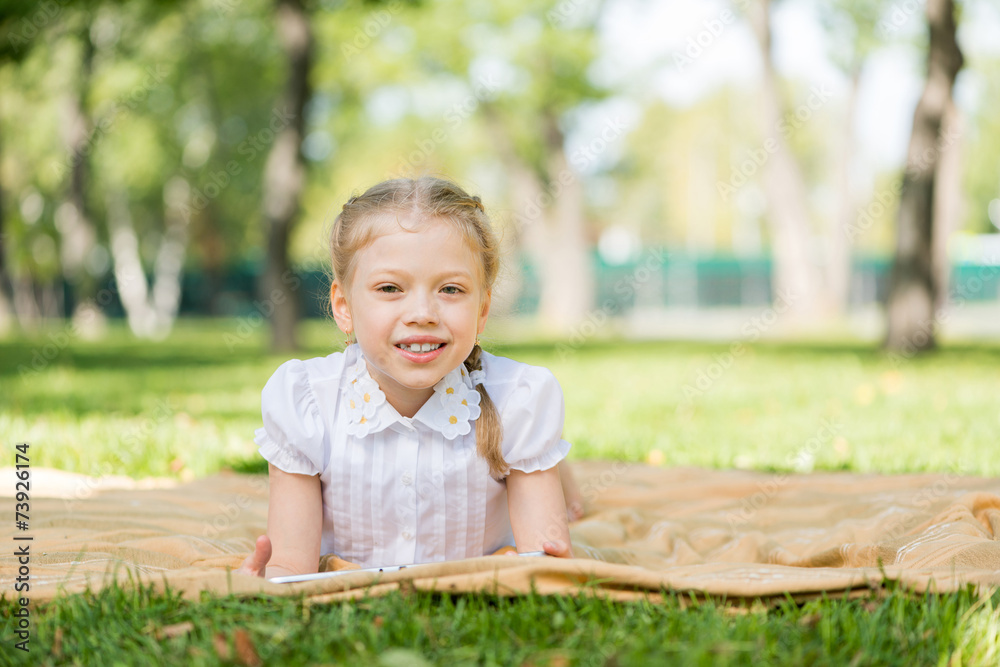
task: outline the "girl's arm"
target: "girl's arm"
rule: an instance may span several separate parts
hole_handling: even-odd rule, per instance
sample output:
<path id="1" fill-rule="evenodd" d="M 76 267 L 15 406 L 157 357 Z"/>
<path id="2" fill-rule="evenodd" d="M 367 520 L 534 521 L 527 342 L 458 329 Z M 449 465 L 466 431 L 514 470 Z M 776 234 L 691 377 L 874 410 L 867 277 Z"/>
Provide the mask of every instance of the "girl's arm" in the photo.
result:
<path id="1" fill-rule="evenodd" d="M 550 555 L 562 557 L 572 557 L 572 553 L 567 520 L 567 512 L 558 466 L 546 470 L 526 473 L 512 469 L 507 478 L 508 507 L 516 545 L 519 552 L 544 551 Z"/>
<path id="2" fill-rule="evenodd" d="M 322 500 L 320 476 L 286 473 L 269 463 L 269 482 L 270 490 L 267 533 L 271 540 L 273 551 L 265 576 L 269 577 L 318 572 L 322 530 Z"/>
<path id="3" fill-rule="evenodd" d="M 322 496 L 319 476 L 287 473 L 269 464 L 269 478 L 270 492 L 268 514 L 267 535 L 257 539 L 254 553 L 249 556 L 239 570 L 247 574 L 269 578 L 279 576 L 313 573 L 318 571 L 322 529 Z"/>

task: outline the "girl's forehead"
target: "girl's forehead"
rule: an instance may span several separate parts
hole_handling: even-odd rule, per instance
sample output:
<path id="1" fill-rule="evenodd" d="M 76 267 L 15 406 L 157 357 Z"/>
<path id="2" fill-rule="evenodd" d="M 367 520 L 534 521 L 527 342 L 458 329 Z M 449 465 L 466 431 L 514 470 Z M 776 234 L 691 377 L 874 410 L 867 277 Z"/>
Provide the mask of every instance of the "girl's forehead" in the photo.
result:
<path id="1" fill-rule="evenodd" d="M 478 258 L 474 248 L 459 226 L 444 218 L 424 216 L 397 217 L 378 222 L 370 243 L 359 251 L 359 265 L 371 269 L 393 264 L 419 264 L 429 262 L 442 265 L 469 265 L 478 273 L 480 268 Z"/>

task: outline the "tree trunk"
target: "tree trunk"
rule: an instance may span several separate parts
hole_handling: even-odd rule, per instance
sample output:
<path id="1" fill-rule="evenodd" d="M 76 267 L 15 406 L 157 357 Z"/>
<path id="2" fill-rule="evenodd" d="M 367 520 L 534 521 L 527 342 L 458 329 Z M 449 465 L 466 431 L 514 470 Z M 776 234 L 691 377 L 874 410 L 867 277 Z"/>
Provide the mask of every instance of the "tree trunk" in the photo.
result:
<path id="1" fill-rule="evenodd" d="M 897 219 L 897 240 L 887 302 L 887 333 L 885 346 L 892 351 L 910 354 L 936 347 L 935 305 L 942 291 L 935 269 L 934 250 L 937 174 L 942 151 L 954 138 L 942 136 L 942 122 L 951 100 L 953 85 L 964 60 L 957 42 L 953 0 L 928 0 L 926 10 L 930 36 L 927 82 L 915 111 Z"/>
<path id="2" fill-rule="evenodd" d="M 265 309 L 271 312 L 272 341 L 271 346 L 274 351 L 289 351 L 297 348 L 296 327 L 299 316 L 298 294 L 299 280 L 292 271 L 288 251 L 291 232 L 299 211 L 301 194 L 305 184 L 305 166 L 300 149 L 303 138 L 305 108 L 311 93 L 309 81 L 313 47 L 313 39 L 308 16 L 300 0 L 277 0 L 277 19 L 279 36 L 288 60 L 287 83 L 274 118 L 281 118 L 280 128 L 274 128 L 276 136 L 265 167 L 263 187 L 263 207 L 267 244 L 267 264 L 263 278 L 262 297 Z"/>
<path id="3" fill-rule="evenodd" d="M 137 337 L 156 340 L 163 339 L 170 332 L 179 308 L 181 292 L 180 286 L 186 246 L 186 216 L 183 211 L 188 207 L 190 189 L 186 181 L 178 177 L 167 183 L 164 190 L 166 229 L 160 244 L 154 266 L 153 286 L 148 285 L 139 250 L 139 243 L 128 207 L 127 195 L 121 190 L 108 196 L 108 222 L 111 233 L 111 245 L 115 277 L 120 299 L 131 330 Z"/>
<path id="4" fill-rule="evenodd" d="M 770 0 L 761 0 L 753 4 L 750 19 L 761 53 L 763 72 L 762 83 L 764 135 L 767 156 L 763 168 L 764 188 L 767 196 L 773 267 L 772 276 L 774 298 L 779 299 L 791 306 L 793 311 L 804 319 L 827 309 L 821 283 L 821 277 L 813 257 L 806 193 L 800 167 L 784 135 L 779 129 L 783 127 L 784 113 L 771 51 Z"/>
<path id="5" fill-rule="evenodd" d="M 539 282 L 540 298 L 537 315 L 541 328 L 550 334 L 567 335 L 585 319 L 587 311 L 593 304 L 595 287 L 586 238 L 582 186 L 579 175 L 571 171 L 564 149 L 564 138 L 554 117 L 543 118 L 546 152 L 542 175 L 528 164 L 527 159 L 520 155 L 504 125 L 499 111 L 487 104 L 484 108 L 493 140 L 510 178 L 512 203 L 516 212 L 516 240 L 531 259 Z"/>
<path id="6" fill-rule="evenodd" d="M 961 145 L 953 139 L 963 134 L 961 114 L 953 101 L 949 101 L 942 122 L 942 139 L 939 143 L 941 153 L 935 174 L 934 221 L 932 256 L 932 269 L 937 281 L 937 291 L 934 307 L 936 313 L 946 306 L 949 300 L 951 265 L 948 255 L 948 244 L 951 234 L 959 228 L 962 215 L 962 154 Z"/>
<path id="7" fill-rule="evenodd" d="M 546 242 L 533 244 L 532 250 L 541 280 L 541 291 L 539 305 L 539 318 L 544 331 L 565 336 L 583 323 L 594 300 L 594 280 L 586 234 L 584 212 L 584 199 L 581 176 L 570 169 L 564 148 L 564 138 L 554 118 L 548 118 L 549 132 L 547 167 L 550 199 L 545 218 Z"/>
<path id="8" fill-rule="evenodd" d="M 88 308 L 98 313 L 93 304 L 97 283 L 86 268 L 86 261 L 96 244 L 97 234 L 88 212 L 86 197 L 89 173 L 89 151 L 88 146 L 94 125 L 86 110 L 86 98 L 89 92 L 95 48 L 90 37 L 89 23 L 81 33 L 82 51 L 77 87 L 65 100 L 65 121 L 63 125 L 63 138 L 69 161 L 69 175 L 65 201 L 57 210 L 56 225 L 60 235 L 60 254 L 62 272 L 72 288 L 77 310 Z"/>
<path id="9" fill-rule="evenodd" d="M 847 310 L 849 297 L 852 261 L 852 254 L 848 234 L 857 217 L 856 201 L 851 180 L 852 165 L 855 158 L 854 141 L 854 133 L 858 92 L 862 68 L 859 64 L 851 68 L 848 98 L 846 108 L 838 177 L 838 196 L 839 210 L 834 212 L 827 237 L 826 277 L 831 315 L 842 316 Z"/>
<path id="10" fill-rule="evenodd" d="M 12 328 L 13 315 L 11 291 L 6 262 L 6 234 L 4 230 L 5 217 L 4 216 L 2 183 L 0 185 L 0 335 L 4 334 Z M 0 141 L 0 162 L 2 162 L 2 141 Z"/>

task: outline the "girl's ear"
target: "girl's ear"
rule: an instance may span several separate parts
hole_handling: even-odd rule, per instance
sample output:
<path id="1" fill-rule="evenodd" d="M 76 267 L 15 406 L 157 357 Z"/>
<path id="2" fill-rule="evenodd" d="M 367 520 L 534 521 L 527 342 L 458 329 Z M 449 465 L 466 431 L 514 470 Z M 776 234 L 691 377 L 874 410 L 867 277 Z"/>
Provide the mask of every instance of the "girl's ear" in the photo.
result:
<path id="1" fill-rule="evenodd" d="M 334 318 L 339 328 L 346 334 L 350 335 L 353 331 L 353 323 L 349 304 L 347 300 L 346 293 L 339 281 L 334 280 L 331 286 L 330 291 L 331 305 Z"/>
<path id="2" fill-rule="evenodd" d="M 489 313 L 491 302 L 491 290 L 487 290 L 478 320 L 477 333 L 483 333 Z"/>

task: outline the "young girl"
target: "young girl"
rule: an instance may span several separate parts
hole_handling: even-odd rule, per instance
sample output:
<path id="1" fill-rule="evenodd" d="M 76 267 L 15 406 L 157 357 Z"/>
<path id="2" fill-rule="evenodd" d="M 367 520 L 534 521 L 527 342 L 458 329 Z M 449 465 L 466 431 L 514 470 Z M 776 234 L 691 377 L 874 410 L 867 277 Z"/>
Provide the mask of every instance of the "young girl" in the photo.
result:
<path id="1" fill-rule="evenodd" d="M 499 263 L 498 245 L 480 200 L 448 181 L 427 177 L 382 182 L 345 204 L 330 233 L 334 278 L 330 292 L 336 324 L 351 337 L 344 352 L 305 361 L 293 360 L 280 366 L 262 391 L 263 426 L 254 438 L 269 465 L 270 493 L 267 534 L 261 537 L 239 571 L 269 577 L 317 572 L 321 554 L 330 554 L 367 568 L 479 557 L 514 545 L 519 552 L 540 551 L 558 557 L 572 557 L 559 464 L 571 446 L 562 439 L 564 399 L 552 372 L 481 351 L 478 338 L 485 326 Z"/>

